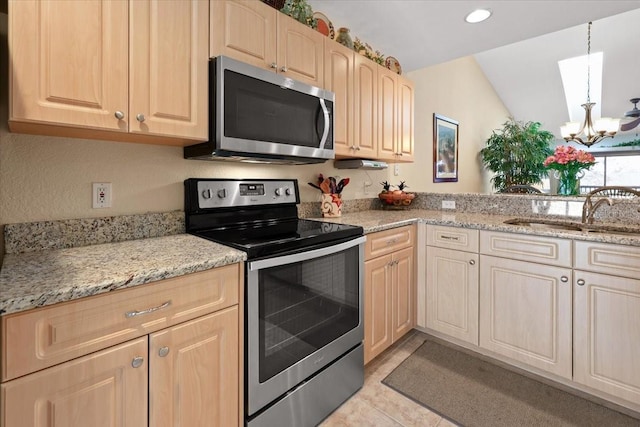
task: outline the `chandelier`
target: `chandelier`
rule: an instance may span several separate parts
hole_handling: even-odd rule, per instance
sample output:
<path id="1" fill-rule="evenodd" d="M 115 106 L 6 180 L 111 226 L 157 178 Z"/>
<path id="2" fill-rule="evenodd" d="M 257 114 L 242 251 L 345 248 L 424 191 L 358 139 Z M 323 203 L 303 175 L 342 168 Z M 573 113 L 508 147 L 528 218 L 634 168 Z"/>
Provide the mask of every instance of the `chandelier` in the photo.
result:
<path id="1" fill-rule="evenodd" d="M 587 102 L 581 105 L 585 110 L 585 118 L 583 123 L 575 122 L 568 122 L 560 128 L 562 137 L 568 142 L 573 141 L 589 147 L 608 137 L 612 137 L 618 132 L 620 120 L 609 118 L 600 118 L 594 122 L 591 116 L 592 107 L 597 103 L 590 102 L 590 85 L 591 63 L 590 59 L 591 39 L 591 28 L 592 22 L 588 22 L 587 64 Z"/>

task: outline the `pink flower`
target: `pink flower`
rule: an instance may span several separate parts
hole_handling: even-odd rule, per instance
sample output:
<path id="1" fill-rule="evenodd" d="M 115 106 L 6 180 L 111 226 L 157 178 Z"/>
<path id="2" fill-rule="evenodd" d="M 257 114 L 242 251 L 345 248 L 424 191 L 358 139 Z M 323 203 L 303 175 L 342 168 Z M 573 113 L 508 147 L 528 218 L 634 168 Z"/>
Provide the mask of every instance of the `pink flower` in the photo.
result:
<path id="1" fill-rule="evenodd" d="M 554 151 L 553 155 L 548 157 L 543 163 L 546 168 L 562 171 L 566 171 L 576 175 L 581 170 L 591 168 L 595 163 L 595 157 L 591 154 L 582 150 L 577 150 L 573 147 L 569 146 L 557 146 Z"/>

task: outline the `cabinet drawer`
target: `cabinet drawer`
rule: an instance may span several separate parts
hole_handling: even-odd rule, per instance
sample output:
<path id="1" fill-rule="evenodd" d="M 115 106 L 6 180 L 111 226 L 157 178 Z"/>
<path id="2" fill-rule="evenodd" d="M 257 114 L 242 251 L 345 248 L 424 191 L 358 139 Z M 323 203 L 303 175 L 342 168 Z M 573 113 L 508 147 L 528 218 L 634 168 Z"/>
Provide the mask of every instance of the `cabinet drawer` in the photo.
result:
<path id="1" fill-rule="evenodd" d="M 14 378 L 82 356 L 98 350 L 237 304 L 240 284 L 241 263 L 169 279 L 137 287 L 94 296 L 2 317 L 2 381 Z"/>
<path id="2" fill-rule="evenodd" d="M 574 241 L 575 259 L 575 263 L 574 267 L 577 269 L 614 275 L 635 278 L 639 277 L 640 273 L 640 247 L 580 241 Z"/>
<path id="3" fill-rule="evenodd" d="M 571 267 L 572 263 L 571 250 L 571 240 L 566 240 L 557 238 L 543 237 L 519 234 L 485 231 L 480 232 L 480 253 L 500 257 L 566 267 Z"/>
<path id="4" fill-rule="evenodd" d="M 427 236 L 426 241 L 428 246 L 433 246 L 448 249 L 460 250 L 470 252 L 478 252 L 479 246 L 479 230 L 467 229 L 456 227 L 440 226 L 428 224 L 426 228 L 427 232 Z"/>
<path id="5" fill-rule="evenodd" d="M 367 240 L 365 244 L 365 258 L 366 260 L 391 253 L 399 249 L 409 247 L 414 245 L 415 235 L 415 228 L 412 224 L 411 226 L 405 226 L 374 233 L 367 235 Z"/>

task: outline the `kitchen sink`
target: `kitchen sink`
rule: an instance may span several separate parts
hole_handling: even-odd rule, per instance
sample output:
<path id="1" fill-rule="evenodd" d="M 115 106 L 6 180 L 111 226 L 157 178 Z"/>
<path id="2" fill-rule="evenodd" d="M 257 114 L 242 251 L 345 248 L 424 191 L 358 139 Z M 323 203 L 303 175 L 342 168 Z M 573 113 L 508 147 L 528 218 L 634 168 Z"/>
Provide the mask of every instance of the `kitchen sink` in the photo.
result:
<path id="1" fill-rule="evenodd" d="M 606 225 L 594 224 L 586 224 L 578 222 L 569 222 L 560 220 L 529 218 L 514 218 L 503 222 L 506 224 L 527 227 L 534 229 L 559 230 L 570 231 L 580 231 L 588 233 L 625 235 L 630 236 L 636 236 L 640 237 L 640 227 L 632 226 L 633 227 L 625 226 Z"/>
<path id="2" fill-rule="evenodd" d="M 570 231 L 582 231 L 584 225 L 580 223 L 568 222 L 556 220 L 534 219 L 517 218 L 504 221 L 505 224 L 529 227 L 536 229 L 550 229 Z"/>
<path id="3" fill-rule="evenodd" d="M 626 227 L 604 226 L 595 226 L 593 224 L 589 225 L 585 225 L 582 230 L 589 233 L 607 234 L 611 234 L 632 236 L 636 236 L 640 237 L 640 228 L 636 227 L 632 228 Z"/>

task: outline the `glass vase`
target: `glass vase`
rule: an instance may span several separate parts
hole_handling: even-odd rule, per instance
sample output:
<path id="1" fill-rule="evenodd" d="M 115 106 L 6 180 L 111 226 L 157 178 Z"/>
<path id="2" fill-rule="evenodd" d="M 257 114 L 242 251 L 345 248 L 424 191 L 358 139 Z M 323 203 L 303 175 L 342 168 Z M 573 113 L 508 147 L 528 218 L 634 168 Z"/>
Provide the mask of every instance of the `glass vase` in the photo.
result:
<path id="1" fill-rule="evenodd" d="M 557 195 L 565 195 L 569 196 L 574 195 L 580 195 L 580 179 L 576 173 L 572 173 L 568 171 L 555 171 L 555 175 L 558 181 L 557 190 Z"/>

